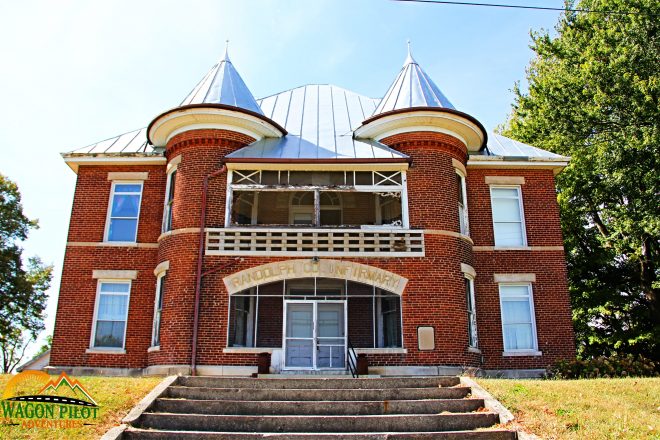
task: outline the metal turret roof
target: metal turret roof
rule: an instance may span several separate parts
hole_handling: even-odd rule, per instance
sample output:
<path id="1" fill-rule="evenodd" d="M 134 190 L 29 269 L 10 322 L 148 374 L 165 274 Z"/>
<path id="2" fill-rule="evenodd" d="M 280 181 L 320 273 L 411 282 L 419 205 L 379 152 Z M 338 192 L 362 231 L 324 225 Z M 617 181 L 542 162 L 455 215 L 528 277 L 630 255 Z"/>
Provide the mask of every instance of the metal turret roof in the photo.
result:
<path id="1" fill-rule="evenodd" d="M 376 109 L 371 116 L 375 116 L 387 112 L 395 110 L 418 107 L 431 107 L 455 109 L 451 103 L 445 96 L 412 56 L 409 45 L 407 57 L 401 70 Z"/>
<path id="2" fill-rule="evenodd" d="M 228 57 L 228 52 L 226 49 L 223 58 L 216 64 L 211 69 L 190 93 L 180 104 L 182 106 L 194 104 L 221 104 L 228 105 L 252 111 L 260 114 L 264 114 L 252 94 Z"/>

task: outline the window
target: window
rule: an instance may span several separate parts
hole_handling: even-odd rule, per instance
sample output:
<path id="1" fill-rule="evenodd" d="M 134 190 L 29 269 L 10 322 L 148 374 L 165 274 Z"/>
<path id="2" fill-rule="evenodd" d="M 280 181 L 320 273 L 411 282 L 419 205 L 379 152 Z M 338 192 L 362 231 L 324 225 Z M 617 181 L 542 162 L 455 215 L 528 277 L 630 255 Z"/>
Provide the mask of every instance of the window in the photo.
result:
<path id="1" fill-rule="evenodd" d="M 175 167 L 168 175 L 167 180 L 163 222 L 162 232 L 166 232 L 172 229 L 173 205 L 176 182 L 177 170 Z"/>
<path id="2" fill-rule="evenodd" d="M 477 329 L 476 312 L 475 300 L 474 285 L 474 281 L 470 278 L 465 277 L 465 285 L 466 297 L 468 325 L 469 346 L 474 348 L 478 347 Z"/>
<path id="3" fill-rule="evenodd" d="M 111 196 L 109 213 L 107 225 L 106 241 L 125 242 L 135 242 L 136 240 L 142 189 L 142 182 L 113 182 Z"/>
<path id="4" fill-rule="evenodd" d="M 457 171 L 456 174 L 458 194 L 458 207 L 459 221 L 460 233 L 465 235 L 469 235 L 468 219 L 467 210 L 467 206 L 466 199 L 467 201 L 465 178 L 462 174 Z"/>
<path id="5" fill-rule="evenodd" d="M 401 320 L 400 297 L 396 296 L 379 296 L 377 305 L 378 311 L 378 341 L 377 348 L 399 348 L 402 346 L 401 335 Z"/>
<path id="6" fill-rule="evenodd" d="M 231 312 L 231 317 L 232 326 L 230 327 L 229 342 L 229 347 L 254 347 L 255 302 L 255 296 L 232 296 L 231 301 L 232 305 Z"/>
<path id="7" fill-rule="evenodd" d="M 500 284 L 499 288 L 503 333 L 504 351 L 528 351 L 537 349 L 535 322 L 534 319 L 534 311 L 530 284 Z"/>
<path id="8" fill-rule="evenodd" d="M 521 196 L 520 187 L 491 187 L 491 202 L 494 232 L 495 246 L 526 246 L 526 239 L 524 229 L 524 221 Z"/>
<path id="9" fill-rule="evenodd" d="M 99 281 L 97 295 L 94 325 L 93 329 L 92 348 L 123 349 L 125 340 L 126 325 L 128 312 L 130 285 L 130 281 Z"/>
<path id="10" fill-rule="evenodd" d="M 160 346 L 160 332 L 162 312 L 165 282 L 166 278 L 165 271 L 157 277 L 156 293 L 154 315 L 153 323 L 152 344 L 150 344 L 154 347 Z"/>

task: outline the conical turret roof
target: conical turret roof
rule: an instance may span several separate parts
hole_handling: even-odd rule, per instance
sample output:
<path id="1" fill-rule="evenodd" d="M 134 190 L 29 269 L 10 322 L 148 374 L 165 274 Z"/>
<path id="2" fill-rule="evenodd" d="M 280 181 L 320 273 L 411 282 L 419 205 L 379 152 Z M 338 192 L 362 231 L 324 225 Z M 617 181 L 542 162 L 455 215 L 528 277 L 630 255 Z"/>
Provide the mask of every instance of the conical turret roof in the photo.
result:
<path id="1" fill-rule="evenodd" d="M 451 103 L 445 96 L 412 56 L 409 45 L 407 57 L 401 70 L 376 109 L 372 115 L 374 116 L 391 111 L 409 108 L 422 107 L 433 107 L 440 108 L 455 109 Z"/>
<path id="2" fill-rule="evenodd" d="M 217 64 L 215 64 L 211 69 L 183 101 L 182 100 L 181 106 L 197 104 L 218 104 L 227 105 L 244 109 L 263 115 L 263 113 L 249 89 L 233 65 L 229 58 L 227 49 L 223 57 Z"/>

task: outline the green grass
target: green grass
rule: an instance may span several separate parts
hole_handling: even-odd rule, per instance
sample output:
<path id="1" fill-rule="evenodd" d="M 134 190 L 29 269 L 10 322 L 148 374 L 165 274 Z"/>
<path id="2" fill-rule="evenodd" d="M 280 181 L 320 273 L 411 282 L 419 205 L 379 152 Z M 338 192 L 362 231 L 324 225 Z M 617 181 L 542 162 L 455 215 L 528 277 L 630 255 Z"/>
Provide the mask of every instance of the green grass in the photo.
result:
<path id="1" fill-rule="evenodd" d="M 100 406 L 99 416 L 94 425 L 71 429 L 24 429 L 19 426 L 0 426 L 0 439 L 14 439 L 47 440 L 65 438 L 74 440 L 99 438 L 111 427 L 119 425 L 121 420 L 128 412 L 136 404 L 154 387 L 164 379 L 160 377 L 130 378 L 122 377 L 82 377 L 76 376 Z M 13 375 L 0 375 L 0 394 L 7 383 Z"/>
<path id="2" fill-rule="evenodd" d="M 543 380 L 478 379 L 478 383 L 513 412 L 518 422 L 525 430 L 545 439 L 587 439 L 591 440 L 606 439 L 660 439 L 660 378 L 627 378 L 623 379 Z"/>

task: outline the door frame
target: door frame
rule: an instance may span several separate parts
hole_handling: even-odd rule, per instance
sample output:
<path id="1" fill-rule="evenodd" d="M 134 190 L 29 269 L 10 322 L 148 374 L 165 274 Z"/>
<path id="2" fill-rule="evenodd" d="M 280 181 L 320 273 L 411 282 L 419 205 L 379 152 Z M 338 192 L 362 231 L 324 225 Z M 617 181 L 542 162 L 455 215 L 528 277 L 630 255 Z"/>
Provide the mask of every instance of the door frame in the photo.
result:
<path id="1" fill-rule="evenodd" d="M 284 299 L 283 318 L 282 341 L 283 345 L 282 370 L 305 370 L 309 371 L 324 370 L 346 370 L 347 337 L 348 331 L 347 306 L 347 300 L 298 300 Z M 319 303 L 332 303 L 343 304 L 344 337 L 343 335 L 344 345 L 344 366 L 335 368 L 319 368 L 317 365 L 317 352 L 318 338 L 317 334 L 318 326 L 318 307 Z M 312 357 L 312 367 L 290 367 L 286 365 L 287 353 L 287 337 L 286 333 L 287 325 L 287 313 L 289 304 L 312 304 L 312 338 L 313 342 Z M 337 337 L 336 339 L 342 339 L 342 337 Z"/>

